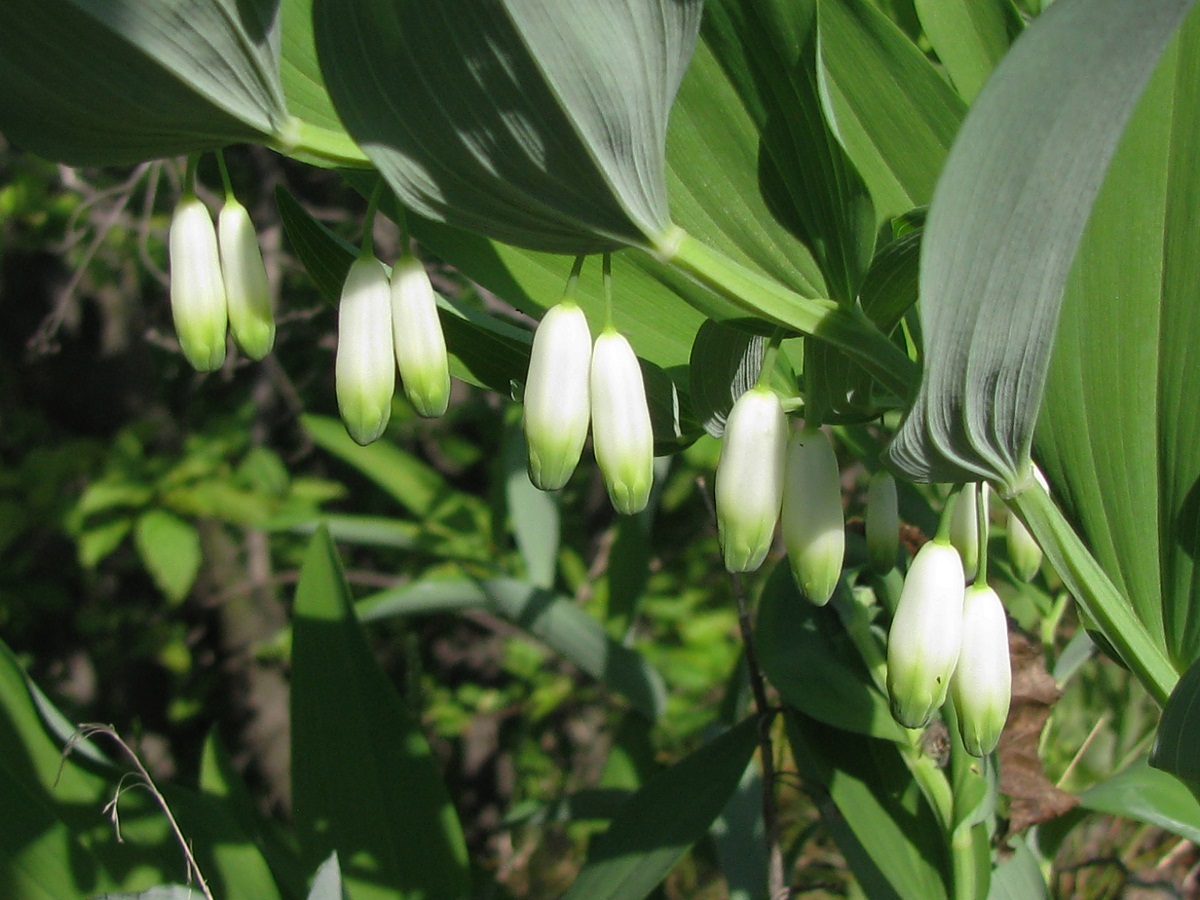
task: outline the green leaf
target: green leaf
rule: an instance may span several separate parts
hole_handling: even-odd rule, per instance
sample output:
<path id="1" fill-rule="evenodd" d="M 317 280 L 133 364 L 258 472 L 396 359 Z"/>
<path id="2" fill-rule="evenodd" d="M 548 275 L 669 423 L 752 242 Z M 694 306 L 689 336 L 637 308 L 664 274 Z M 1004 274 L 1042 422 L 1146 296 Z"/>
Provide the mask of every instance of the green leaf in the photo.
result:
<path id="1" fill-rule="evenodd" d="M 1153 752 L 1149 763 L 1143 756 L 1121 772 L 1084 791 L 1079 797 L 1081 805 L 1094 811 L 1131 818 L 1156 825 L 1194 842 L 1200 839 L 1200 803 L 1193 794 L 1181 789 L 1179 778 L 1189 777 L 1196 783 L 1197 768 L 1194 761 L 1196 742 L 1193 732 L 1192 741 L 1180 756 L 1171 759 L 1172 764 L 1190 755 L 1194 760 L 1174 769 L 1162 770 L 1168 760 L 1160 756 L 1161 739 Z M 1176 744 L 1175 751 L 1184 749 Z"/>
<path id="2" fill-rule="evenodd" d="M 481 608 L 503 617 L 537 638 L 587 674 L 628 698 L 635 709 L 650 721 L 656 720 L 665 708 L 666 692 L 661 677 L 638 652 L 610 638 L 601 624 L 581 609 L 569 598 L 553 594 L 526 582 L 504 578 L 478 581 L 463 580 L 419 581 L 374 595 L 360 602 L 356 610 L 361 621 L 368 622 L 398 615 L 413 615 Z"/>
<path id="3" fill-rule="evenodd" d="M 287 530 L 300 534 L 313 535 L 321 526 L 325 525 L 334 541 L 369 546 L 381 546 L 402 549 L 417 549 L 421 547 L 420 526 L 414 522 L 382 517 L 347 515 L 324 515 L 319 518 L 299 521 L 281 520 L 267 523 L 268 530 Z"/>
<path id="4" fill-rule="evenodd" d="M 757 766 L 752 762 L 744 772 L 737 789 L 710 830 L 714 846 L 728 890 L 728 900 L 756 900 L 769 896 L 768 876 L 769 864 L 763 820 L 763 785 Z"/>
<path id="5" fill-rule="evenodd" d="M 1200 587 L 1195 563 L 1200 542 L 1200 499 L 1195 488 L 1200 472 L 1200 431 L 1189 396 L 1200 387 L 1195 337 L 1200 331 L 1194 288 L 1200 278 L 1200 238 L 1195 227 L 1195 210 L 1200 202 L 1200 176 L 1195 161 L 1200 154 L 1200 18 L 1194 10 L 1181 29 L 1176 45 L 1166 53 L 1129 124 L 1096 201 L 1067 284 L 1035 444 L 1036 455 L 1066 513 L 1102 567 L 1179 672 L 1200 657 Z"/>
<path id="6" fill-rule="evenodd" d="M 1020 17 L 1009 0 L 916 0 L 915 7 L 924 30 L 961 96 L 968 102 L 973 100 L 1000 59 L 1007 51 L 1012 37 L 1019 28 Z"/>
<path id="7" fill-rule="evenodd" d="M 880 222 L 929 203 L 946 155 L 967 107 L 914 43 L 868 0 L 818 0 L 818 59 L 826 116 L 830 127 L 868 187 Z"/>
<path id="8" fill-rule="evenodd" d="M 906 731 L 892 718 L 888 699 L 872 681 L 832 607 L 817 607 L 800 595 L 787 564 L 781 564 L 771 575 L 761 597 L 756 627 L 759 661 L 764 672 L 789 705 L 825 723 L 848 731 L 893 741 L 907 741 Z"/>
<path id="9" fill-rule="evenodd" d="M 804 715 L 785 711 L 788 736 L 800 774 L 811 790 L 825 792 L 816 795 L 826 825 L 867 896 L 874 898 L 940 898 L 948 896 L 944 874 L 946 862 L 941 829 L 901 757 L 898 745 L 839 731 Z"/>
<path id="10" fill-rule="evenodd" d="M 533 485 L 528 474 L 528 454 L 523 433 L 517 421 L 506 429 L 503 449 L 504 485 L 506 505 L 514 536 L 524 564 L 527 580 L 541 588 L 552 588 L 555 579 L 560 533 L 560 521 L 558 499 L 555 493 L 542 491 Z"/>
<path id="11" fill-rule="evenodd" d="M 178 603 L 186 597 L 196 579 L 202 558 L 199 535 L 195 526 L 162 509 L 149 509 L 137 518 L 134 528 L 134 539 L 139 555 L 155 583 L 172 602 Z"/>
<path id="12" fill-rule="evenodd" d="M 1014 853 L 1009 858 L 1000 862 L 992 872 L 988 900 L 1049 900 L 1050 894 L 1037 857 L 1029 847 L 1024 835 L 1007 840 Z"/>
<path id="13" fill-rule="evenodd" d="M 702 837 L 734 792 L 757 744 L 757 720 L 748 719 L 666 770 L 656 775 L 623 806 L 605 833 L 592 841 L 587 862 L 563 900 L 640 900 L 648 895 L 667 874 L 687 849 Z"/>
<path id="14" fill-rule="evenodd" d="M 88 568 L 93 568 L 117 549 L 133 528 L 134 520 L 130 518 L 118 518 L 93 526 L 88 526 L 77 538 L 79 560 L 82 565 Z"/>
<path id="15" fill-rule="evenodd" d="M 1200 789 L 1200 758 L 1196 753 L 1196 747 L 1200 745 L 1200 661 L 1192 665 L 1178 682 L 1165 705 L 1150 757 L 1150 764 L 1177 777 L 1195 790 Z"/>
<path id="16" fill-rule="evenodd" d="M 314 0 L 317 51 L 328 88 L 342 121 L 403 202 L 421 215 L 465 227 L 514 244 L 565 253 L 595 252 L 624 245 L 647 246 L 662 237 L 669 224 L 663 159 L 669 108 L 693 48 L 701 6 L 697 0 L 659 0 L 637 3 L 620 0 L 564 8 L 544 0 L 503 0 L 485 4 L 463 0 L 431 4 L 402 0 L 372 0 L 348 6 L 335 0 Z M 447 47 L 471 48 L 471 52 L 447 52 Z"/>
<path id="17" fill-rule="evenodd" d="M 350 597 L 332 541 L 322 530 L 312 539 L 303 566 L 294 609 L 292 672 L 292 765 L 294 813 L 305 859 L 313 870 L 335 849 L 345 864 L 342 875 L 356 897 L 462 897 L 468 893 L 467 856 L 461 830 L 429 747 L 386 676 L 380 670 L 352 612 Z"/>
<path id="18" fill-rule="evenodd" d="M 889 452 L 895 466 L 914 480 L 957 482 L 991 479 L 1014 489 L 1029 477 L 1030 449 L 1067 276 L 1096 195 L 1134 106 L 1163 51 L 1191 4 L 1190 0 L 1152 0 L 1134 5 L 1118 0 L 1063 0 L 1034 22 L 996 70 L 964 124 L 940 178 L 924 232 L 921 271 L 921 320 L 926 352 L 924 375 L 916 401 Z"/>
<path id="19" fill-rule="evenodd" d="M 46 157 L 76 165 L 122 164 L 220 147 L 228 143 L 284 139 L 288 120 L 278 73 L 275 0 L 160 0 L 154 3 L 100 0 L 11 0 L 0 6 L 0 115 L 0 127 L 8 138 Z"/>

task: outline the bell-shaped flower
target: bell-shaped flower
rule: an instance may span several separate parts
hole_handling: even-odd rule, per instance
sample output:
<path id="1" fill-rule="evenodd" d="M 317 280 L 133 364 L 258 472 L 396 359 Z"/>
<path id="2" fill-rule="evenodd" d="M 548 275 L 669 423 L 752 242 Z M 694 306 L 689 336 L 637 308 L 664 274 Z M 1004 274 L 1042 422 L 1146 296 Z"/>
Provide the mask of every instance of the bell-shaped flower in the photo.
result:
<path id="1" fill-rule="evenodd" d="M 593 350 L 590 376 L 593 444 L 596 460 L 605 480 L 611 502 L 619 513 L 628 515 L 641 511 L 647 504 L 653 481 L 654 448 L 652 427 L 640 364 L 628 340 L 610 326 L 598 336 Z"/>
<path id="2" fill-rule="evenodd" d="M 591 333 L 583 310 L 572 301 L 564 301 L 547 311 L 534 336 L 524 394 L 523 426 L 528 447 L 529 475 L 534 485 L 543 490 L 557 490 L 564 486 L 578 464 L 587 435 L 590 419 L 589 379 L 592 351 Z"/>
<path id="3" fill-rule="evenodd" d="M 1041 567 L 1043 555 L 1040 545 L 1021 520 L 1014 514 L 1010 513 L 1008 519 L 1006 542 L 1009 559 L 1016 574 L 1024 581 L 1029 582 L 1036 576 Z"/>
<path id="4" fill-rule="evenodd" d="M 720 541 L 726 567 L 731 572 L 754 571 L 760 566 L 770 548 L 780 512 L 784 489 L 784 476 L 788 431 L 786 419 L 778 396 L 767 387 L 755 387 L 745 393 L 736 401 L 726 421 L 721 454 L 715 477 L 715 501 Z"/>
<path id="5" fill-rule="evenodd" d="M 226 352 L 227 302 L 219 255 L 216 231 L 209 211 L 195 195 L 189 193 L 181 199 L 173 214 L 169 232 L 170 296 L 173 319 L 180 346 L 189 363 L 200 372 L 217 370 L 224 361 Z"/>
<path id="6" fill-rule="evenodd" d="M 844 559 L 845 534 L 839 471 L 834 450 L 827 436 L 819 428 L 807 427 L 791 434 L 787 447 L 784 496 L 782 503 L 782 534 L 792 572 L 799 588 L 814 604 L 823 605 L 831 598 L 839 579 Z"/>
<path id="7" fill-rule="evenodd" d="M 427 417 L 441 416 L 447 409 L 451 388 L 447 351 L 432 285 L 422 263 L 410 254 L 405 254 L 394 266 L 391 279 L 392 320 L 395 356 L 404 390 L 409 401 L 420 415 Z"/>
<path id="8" fill-rule="evenodd" d="M 218 232 L 222 272 L 228 305 L 229 326 L 237 346 L 251 359 L 260 360 L 272 350 L 275 337 L 275 324 L 267 275 L 254 226 L 245 207 L 235 199 L 228 198 L 218 217 Z"/>
<path id="9" fill-rule="evenodd" d="M 335 369 L 335 384 L 340 414 L 350 436 L 359 444 L 365 445 L 377 439 L 384 431 L 389 420 L 395 385 L 396 362 L 394 357 L 390 291 L 387 273 L 381 262 L 373 256 L 359 257 L 352 265 L 344 285 L 339 306 L 338 342 Z"/>
<path id="10" fill-rule="evenodd" d="M 974 756 L 984 757 L 995 749 L 1008 714 L 1011 697 L 1011 673 L 1007 621 L 1001 600 L 994 590 L 984 585 L 972 585 L 965 590 L 961 652 L 951 682 L 951 695 L 954 701 L 960 735 L 967 751 Z"/>
<path id="11" fill-rule="evenodd" d="M 966 581 L 974 578 L 978 568 L 980 546 L 978 520 L 978 511 L 980 499 L 987 505 L 986 484 L 966 483 L 956 496 L 951 514 L 949 538 L 952 544 L 959 552 L 963 565 Z"/>
<path id="12" fill-rule="evenodd" d="M 895 478 L 890 472 L 881 469 L 872 476 L 868 486 L 865 516 L 865 524 L 868 559 L 872 568 L 880 572 L 886 572 L 895 565 L 899 546 L 899 520 L 897 488 Z"/>
<path id="13" fill-rule="evenodd" d="M 944 702 L 961 649 L 964 593 L 965 589 L 963 567 L 958 551 L 950 544 L 936 539 L 924 545 L 915 556 L 906 577 L 889 632 L 887 654 L 887 683 L 893 717 L 908 728 L 923 727 L 932 715 Z"/>

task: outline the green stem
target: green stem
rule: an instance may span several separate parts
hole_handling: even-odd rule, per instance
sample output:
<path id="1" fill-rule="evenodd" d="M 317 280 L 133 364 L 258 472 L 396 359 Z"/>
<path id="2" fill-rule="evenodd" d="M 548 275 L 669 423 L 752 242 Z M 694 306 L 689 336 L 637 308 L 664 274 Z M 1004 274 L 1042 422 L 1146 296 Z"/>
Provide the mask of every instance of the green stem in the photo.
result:
<path id="1" fill-rule="evenodd" d="M 942 510 L 934 540 L 940 543 L 946 544 L 950 543 L 950 532 L 955 503 L 960 502 L 960 494 L 965 489 L 965 485 L 958 485 L 952 489 Z"/>
<path id="2" fill-rule="evenodd" d="M 373 233 L 374 221 L 380 200 L 383 182 L 381 180 L 376 182 L 369 199 L 368 206 L 364 219 L 363 233 L 359 257 L 364 258 L 373 255 Z"/>
<path id="3" fill-rule="evenodd" d="M 769 386 L 771 376 L 774 370 L 778 353 L 785 333 L 783 329 L 777 327 L 772 334 L 765 349 L 758 377 L 754 388 L 761 389 Z"/>
<path id="4" fill-rule="evenodd" d="M 182 192 L 184 196 L 190 196 L 195 194 L 195 188 L 197 171 L 199 160 L 199 154 L 192 154 L 187 157 L 186 169 L 183 184 Z"/>
<path id="5" fill-rule="evenodd" d="M 954 820 L 954 795 L 946 775 L 933 758 L 922 752 L 919 744 L 923 731 L 909 729 L 910 741 L 909 745 L 899 745 L 901 755 L 933 812 L 945 837 L 949 840 L 953 834 Z"/>
<path id="6" fill-rule="evenodd" d="M 215 151 L 215 155 L 226 198 L 227 203 L 234 200 L 234 193 L 231 180 L 222 150 L 219 149 Z"/>
<path id="7" fill-rule="evenodd" d="M 577 292 L 577 287 L 586 256 L 579 254 L 575 259 L 561 297 L 559 302 L 570 303 L 574 303 Z"/>
<path id="8" fill-rule="evenodd" d="M 967 488 L 976 490 L 976 520 L 979 545 L 976 577 L 973 583 L 980 586 L 987 586 L 988 542 L 989 538 L 988 489 L 986 482 L 979 485 Z"/>
<path id="9" fill-rule="evenodd" d="M 950 845 L 952 872 L 952 896 L 957 900 L 976 900 L 977 892 L 975 855 L 972 828 L 964 823 L 954 830 Z"/>
<path id="10" fill-rule="evenodd" d="M 603 293 L 605 305 L 605 330 L 613 328 L 613 319 L 612 314 L 613 310 L 612 291 L 611 262 L 611 253 L 603 253 L 602 274 Z"/>
<path id="11" fill-rule="evenodd" d="M 1134 612 L 1130 603 L 1113 584 L 1043 488 L 1031 478 L 1029 485 L 1006 500 L 1033 534 L 1067 587 L 1090 619 L 1094 622 L 1125 664 L 1162 706 L 1180 677 L 1160 646 Z"/>
<path id="12" fill-rule="evenodd" d="M 817 337 L 842 349 L 899 398 L 907 399 L 915 389 L 919 378 L 918 366 L 869 320 L 858 306 L 840 306 L 831 299 L 805 297 L 766 277 L 751 271 L 680 229 L 674 229 L 660 241 L 656 249 L 658 257 L 755 316 L 762 317 L 790 330 Z"/>

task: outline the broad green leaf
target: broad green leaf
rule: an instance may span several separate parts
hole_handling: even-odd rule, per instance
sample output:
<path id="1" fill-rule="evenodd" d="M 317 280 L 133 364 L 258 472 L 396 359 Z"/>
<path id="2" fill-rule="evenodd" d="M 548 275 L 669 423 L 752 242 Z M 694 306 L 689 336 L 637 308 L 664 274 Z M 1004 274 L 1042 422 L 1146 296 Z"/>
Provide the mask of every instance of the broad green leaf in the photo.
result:
<path id="1" fill-rule="evenodd" d="M 124 517 L 104 522 L 93 526 L 87 526 L 77 539 L 79 560 L 82 565 L 88 568 L 94 567 L 116 550 L 133 528 L 134 519 Z"/>
<path id="2" fill-rule="evenodd" d="M 818 0 L 818 59 L 825 112 L 829 124 L 870 191 L 878 221 L 882 222 L 930 202 L 937 177 L 967 107 L 912 41 L 867 0 Z"/>
<path id="3" fill-rule="evenodd" d="M 533 485 L 528 474 L 528 455 L 523 433 L 518 422 L 514 422 L 506 429 L 502 457 L 506 506 L 514 537 L 524 563 L 527 579 L 536 586 L 549 589 L 553 586 L 556 571 L 560 532 L 560 521 L 558 499 L 555 493 L 542 491 Z"/>
<path id="4" fill-rule="evenodd" d="M 405 204 L 416 212 L 522 246 L 575 254 L 629 245 L 647 247 L 662 237 L 669 225 L 663 158 L 669 109 L 694 44 L 702 4 L 694 0 L 611 0 L 568 7 L 550 0 L 448 0 L 435 4 L 403 0 L 371 0 L 347 6 L 335 0 L 314 0 L 317 51 L 330 95 L 345 126 Z"/>
<path id="5" fill-rule="evenodd" d="M 1192 787 L 1193 791 L 1200 789 L 1200 759 L 1195 751 L 1200 742 L 1200 661 L 1190 667 L 1174 688 L 1165 706 L 1150 756 L 1151 765 L 1175 776 Z"/>
<path id="6" fill-rule="evenodd" d="M 382 517 L 347 515 L 324 515 L 317 519 L 306 519 L 302 521 L 277 520 L 267 523 L 268 530 L 288 530 L 300 534 L 313 535 L 323 524 L 335 541 L 368 546 L 382 546 L 403 549 L 417 549 L 421 547 L 420 526 L 414 522 Z"/>
<path id="7" fill-rule="evenodd" d="M 914 480 L 958 482 L 990 479 L 1014 489 L 1029 478 L 1030 449 L 1068 273 L 1089 214 L 1123 130 L 1158 59 L 1191 4 L 1190 0 L 1151 0 L 1133 5 L 1121 0 L 1060 0 L 1027 30 L 994 73 L 963 126 L 938 183 L 924 234 L 920 282 L 925 364 L 919 395 L 889 452 L 896 467 Z"/>
<path id="8" fill-rule="evenodd" d="M 137 518 L 134 528 L 134 539 L 139 555 L 155 583 L 172 602 L 178 603 L 186 597 L 196 578 L 202 560 L 199 536 L 196 527 L 164 509 L 149 509 Z"/>
<path id="9" fill-rule="evenodd" d="M 712 825 L 710 833 L 728 891 L 728 900 L 756 900 L 768 896 L 768 857 L 763 820 L 763 790 L 762 779 L 756 765 L 753 761 L 746 769 L 736 791 L 730 798 L 721 815 Z"/>
<path id="10" fill-rule="evenodd" d="M 313 870 L 335 849 L 343 861 L 343 876 L 356 897 L 462 897 L 468 893 L 467 855 L 462 833 L 432 752 L 385 674 L 379 669 L 355 617 L 336 552 L 327 533 L 321 530 L 312 540 L 303 565 L 294 610 L 291 699 L 293 808 L 305 860 Z"/>
<path id="11" fill-rule="evenodd" d="M 368 622 L 399 615 L 414 615 L 482 608 L 503 617 L 540 640 L 584 672 L 627 698 L 638 712 L 651 721 L 656 720 L 666 706 L 666 692 L 661 677 L 638 652 L 609 637 L 601 624 L 576 605 L 572 600 L 518 580 L 498 578 L 478 581 L 470 580 L 418 581 L 374 595 L 359 602 L 357 609 L 359 620 Z"/>
<path id="12" fill-rule="evenodd" d="M 1036 454 L 1062 506 L 1093 554 L 1179 672 L 1200 656 L 1200 608 L 1195 560 L 1200 541 L 1200 518 L 1195 485 L 1200 473 L 1200 432 L 1190 397 L 1200 387 L 1195 340 L 1200 328 L 1194 288 L 1200 278 L 1200 238 L 1194 224 L 1200 189 L 1200 15 L 1193 11 L 1158 69 L 1127 128 L 1095 204 L 1067 284 L 1058 336 L 1048 372 L 1044 404 L 1035 439 Z"/>
<path id="13" fill-rule="evenodd" d="M 654 777 L 623 806 L 605 833 L 592 840 L 587 862 L 563 900 L 640 900 L 648 895 L 692 844 L 702 837 L 733 794 L 757 744 L 757 720 L 748 719 Z"/>
<path id="14" fill-rule="evenodd" d="M 0 6 L 0 124 L 8 138 L 44 156 L 73 164 L 121 164 L 215 148 L 232 142 L 286 140 L 288 120 L 278 73 L 276 3 L 271 0 L 160 0 L 154 3 L 101 0 L 10 0 Z"/>
<path id="15" fill-rule="evenodd" d="M 1192 793 L 1184 789 L 1176 775 L 1197 781 L 1198 768 L 1193 761 L 1184 765 L 1190 772 L 1179 771 L 1172 774 L 1160 770 L 1164 761 L 1155 750 L 1151 757 L 1154 767 L 1143 757 L 1124 770 L 1082 793 L 1079 798 L 1082 806 L 1093 811 L 1135 819 L 1161 827 L 1194 842 L 1200 839 L 1200 804 Z M 1194 756 L 1196 735 L 1192 733 L 1190 742 L 1176 760 L 1181 761 L 1188 755 Z"/>
<path id="16" fill-rule="evenodd" d="M 615 524 L 615 531 L 609 551 L 605 583 L 607 590 L 607 602 L 605 610 L 606 630 L 615 640 L 624 640 L 634 623 L 649 581 L 652 556 L 652 544 L 649 533 L 650 519 L 646 513 L 635 516 L 619 516 Z"/>
<path id="17" fill-rule="evenodd" d="M 787 564 L 776 566 L 762 594 L 756 627 L 759 660 L 764 672 L 789 705 L 825 723 L 847 731 L 895 741 L 907 740 L 905 730 L 891 717 L 888 699 L 872 681 L 852 643 L 841 626 L 839 618 L 831 607 L 816 607 L 799 593 Z"/>
<path id="18" fill-rule="evenodd" d="M 960 95 L 968 102 L 974 99 L 995 66 L 1008 49 L 1012 33 L 1019 29 L 1020 17 L 1009 0 L 916 0 L 915 7 L 924 30 Z"/>
<path id="19" fill-rule="evenodd" d="M 785 711 L 788 737 L 800 774 L 812 790 L 823 790 L 828 799 L 819 794 L 822 818 L 867 896 L 874 898 L 918 898 L 933 900 L 947 896 L 945 877 L 946 851 L 939 826 L 901 758 L 898 745 L 833 729 L 803 715 Z"/>
<path id="20" fill-rule="evenodd" d="M 987 900 L 1049 900 L 1050 894 L 1037 857 L 1030 849 L 1025 834 L 1009 839 L 1008 843 L 1014 852 L 1009 858 L 1000 862 L 993 871 Z"/>

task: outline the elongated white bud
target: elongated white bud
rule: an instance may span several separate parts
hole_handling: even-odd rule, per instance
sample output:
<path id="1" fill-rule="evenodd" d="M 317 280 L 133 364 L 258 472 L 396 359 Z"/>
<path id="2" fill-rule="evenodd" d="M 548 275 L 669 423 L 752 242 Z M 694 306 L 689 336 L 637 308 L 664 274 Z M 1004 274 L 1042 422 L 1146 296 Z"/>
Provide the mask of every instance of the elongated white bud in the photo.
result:
<path id="1" fill-rule="evenodd" d="M 358 444 L 365 445 L 377 439 L 384 431 L 389 420 L 395 385 L 396 366 L 393 349 L 390 292 L 386 270 L 378 259 L 366 256 L 355 261 L 350 268 L 340 299 L 338 341 L 335 371 L 336 392 L 341 416 L 349 434 Z"/>
<path id="2" fill-rule="evenodd" d="M 721 454 L 715 477 L 715 501 L 720 540 L 726 567 L 730 572 L 756 571 L 769 551 L 780 512 L 784 488 L 784 475 L 788 432 L 786 419 L 778 396 L 770 388 L 756 387 L 743 394 L 735 403 L 726 422 Z"/>
<path id="3" fill-rule="evenodd" d="M 1018 577 L 1027 582 L 1031 581 L 1039 572 L 1043 558 L 1043 553 L 1037 541 L 1018 517 L 1010 511 L 1008 519 L 1006 541 L 1009 558 Z"/>
<path id="4" fill-rule="evenodd" d="M 973 579 L 977 571 L 980 548 L 977 513 L 980 496 L 986 505 L 986 485 L 980 484 L 968 483 L 957 493 L 951 515 L 950 532 L 950 541 L 960 553 L 966 580 Z"/>
<path id="5" fill-rule="evenodd" d="M 218 233 L 222 271 L 227 300 L 230 330 L 239 348 L 251 359 L 260 360 L 272 350 L 275 337 L 275 327 L 268 279 L 255 229 L 245 207 L 235 199 L 228 199 L 218 216 Z"/>
<path id="6" fill-rule="evenodd" d="M 548 310 L 540 323 L 534 337 L 524 395 L 524 428 L 528 449 L 530 480 L 541 490 L 557 490 L 564 486 L 578 464 L 587 435 L 591 415 L 589 376 L 591 366 L 592 340 L 586 317 L 582 309 L 573 302 L 565 301 Z"/>
<path id="7" fill-rule="evenodd" d="M 647 504 L 653 480 L 653 435 L 644 383 L 639 362 L 627 339 L 610 327 L 600 334 L 593 349 L 590 377 L 593 443 L 596 459 L 605 480 L 611 502 L 619 513 L 628 515 L 641 511 Z"/>
<path id="8" fill-rule="evenodd" d="M 1011 670 L 1009 652 L 1007 621 L 1001 600 L 994 590 L 984 585 L 972 585 L 965 590 L 961 653 L 951 681 L 951 691 L 957 714 L 959 732 L 967 751 L 977 757 L 985 756 L 995 749 L 1007 718 L 1011 697 Z"/>
<path id="9" fill-rule="evenodd" d="M 875 571 L 886 572 L 895 565 L 899 546 L 899 520 L 897 488 L 895 478 L 887 470 L 880 470 L 871 477 L 868 488 L 865 515 L 865 524 L 869 563 Z"/>
<path id="10" fill-rule="evenodd" d="M 905 727 L 916 728 L 925 726 L 934 710 L 943 705 L 961 648 L 964 593 L 964 576 L 961 558 L 953 546 L 935 539 L 922 547 L 914 558 L 906 577 L 889 633 L 887 659 L 887 682 L 893 716 Z"/>
<path id="11" fill-rule="evenodd" d="M 792 572 L 799 587 L 809 600 L 818 605 L 827 603 L 836 588 L 844 559 L 845 534 L 839 472 L 834 450 L 828 438 L 820 429 L 807 427 L 791 434 L 787 449 L 784 495 L 782 505 L 782 533 Z"/>
<path id="12" fill-rule="evenodd" d="M 224 363 L 226 350 L 227 304 L 215 228 L 209 211 L 195 195 L 185 195 L 174 211 L 169 231 L 170 295 L 173 319 L 180 346 L 189 363 L 199 371 L 214 371 Z"/>
<path id="13" fill-rule="evenodd" d="M 447 351 L 432 285 L 422 263 L 412 255 L 406 254 L 394 266 L 391 278 L 392 319 L 395 355 L 403 387 L 407 398 L 419 414 L 426 417 L 440 417 L 447 409 L 451 388 Z"/>

